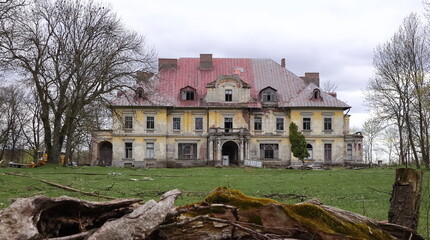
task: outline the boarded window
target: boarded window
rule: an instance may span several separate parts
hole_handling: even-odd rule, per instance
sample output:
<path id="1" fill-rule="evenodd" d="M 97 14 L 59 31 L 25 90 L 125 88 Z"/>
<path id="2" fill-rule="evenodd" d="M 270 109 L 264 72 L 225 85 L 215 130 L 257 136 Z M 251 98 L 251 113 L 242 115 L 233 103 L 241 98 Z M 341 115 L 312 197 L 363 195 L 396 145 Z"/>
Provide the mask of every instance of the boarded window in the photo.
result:
<path id="1" fill-rule="evenodd" d="M 254 130 L 262 130 L 262 118 L 260 117 L 254 117 Z"/>
<path id="2" fill-rule="evenodd" d="M 178 146 L 178 158 L 181 159 L 197 159 L 197 144 L 195 143 L 179 143 Z"/>
<path id="3" fill-rule="evenodd" d="M 195 130 L 203 130 L 203 118 L 195 118 Z"/>

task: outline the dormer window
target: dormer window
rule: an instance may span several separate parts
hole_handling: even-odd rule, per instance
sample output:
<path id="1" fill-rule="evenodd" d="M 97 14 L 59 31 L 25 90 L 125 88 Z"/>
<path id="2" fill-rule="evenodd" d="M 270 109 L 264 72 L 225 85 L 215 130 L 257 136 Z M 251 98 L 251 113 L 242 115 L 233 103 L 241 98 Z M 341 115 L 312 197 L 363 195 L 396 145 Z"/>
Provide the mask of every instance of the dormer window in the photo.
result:
<path id="1" fill-rule="evenodd" d="M 135 91 L 136 95 L 136 97 L 141 98 L 145 97 L 144 96 L 144 91 L 142 87 L 138 87 Z"/>
<path id="2" fill-rule="evenodd" d="M 225 92 L 225 101 L 227 102 L 231 102 L 232 100 L 232 89 L 226 89 Z"/>
<path id="3" fill-rule="evenodd" d="M 195 91 L 195 89 L 191 87 L 188 87 L 181 89 L 181 100 L 186 101 L 190 101 L 195 100 L 196 96 Z"/>
<path id="4" fill-rule="evenodd" d="M 321 94 L 320 90 L 316 88 L 315 90 L 314 88 L 311 99 L 314 100 L 321 100 Z"/>
<path id="5" fill-rule="evenodd" d="M 262 90 L 261 93 L 261 101 L 264 102 L 275 102 L 277 101 L 276 94 L 276 90 L 272 88 L 268 87 L 268 88 Z"/>

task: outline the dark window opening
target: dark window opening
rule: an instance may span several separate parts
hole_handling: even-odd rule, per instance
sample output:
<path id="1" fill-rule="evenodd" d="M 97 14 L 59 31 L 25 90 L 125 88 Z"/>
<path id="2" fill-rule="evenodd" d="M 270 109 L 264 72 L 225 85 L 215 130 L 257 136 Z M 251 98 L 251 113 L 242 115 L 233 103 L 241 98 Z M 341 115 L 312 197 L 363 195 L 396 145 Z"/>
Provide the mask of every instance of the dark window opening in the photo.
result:
<path id="1" fill-rule="evenodd" d="M 182 100 L 194 100 L 195 98 L 195 92 L 192 90 L 185 90 L 187 91 L 183 91 L 182 94 Z"/>
<path id="2" fill-rule="evenodd" d="M 285 130 L 284 129 L 284 118 L 276 118 L 276 130 L 281 131 Z"/>
<path id="3" fill-rule="evenodd" d="M 303 118 L 303 130 L 311 130 L 311 118 Z"/>
<path id="4" fill-rule="evenodd" d="M 232 101 L 232 90 L 230 89 L 226 89 L 225 92 L 225 101 L 230 102 Z"/>
<path id="5" fill-rule="evenodd" d="M 332 118 L 324 118 L 324 130 L 332 130 Z"/>
<path id="6" fill-rule="evenodd" d="M 224 118 L 224 124 L 225 132 L 228 132 L 232 130 L 233 126 L 233 118 L 227 117 L 229 118 Z"/>
<path id="7" fill-rule="evenodd" d="M 155 127 L 155 118 L 151 116 L 148 116 L 147 119 L 147 123 L 146 125 L 147 129 L 154 129 Z"/>
<path id="8" fill-rule="evenodd" d="M 125 157 L 126 159 L 130 159 L 133 158 L 133 143 L 129 142 L 126 142 L 125 145 Z"/>
<path id="9" fill-rule="evenodd" d="M 260 144 L 260 158 L 263 159 L 278 159 L 278 154 L 279 156 L 278 149 L 278 144 Z"/>

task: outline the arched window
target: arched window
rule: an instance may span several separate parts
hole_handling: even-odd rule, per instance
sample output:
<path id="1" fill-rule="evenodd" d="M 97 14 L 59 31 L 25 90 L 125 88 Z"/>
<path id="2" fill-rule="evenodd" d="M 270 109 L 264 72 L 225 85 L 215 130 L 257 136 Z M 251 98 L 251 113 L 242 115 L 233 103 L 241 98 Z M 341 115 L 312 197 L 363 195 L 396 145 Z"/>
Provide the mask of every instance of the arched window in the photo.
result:
<path id="1" fill-rule="evenodd" d="M 144 96 L 144 91 L 142 87 L 138 87 L 135 91 L 136 95 L 136 97 L 141 98 L 145 97 Z"/>
<path id="2" fill-rule="evenodd" d="M 313 159 L 313 148 L 311 144 L 307 144 L 307 150 L 309 154 L 309 157 L 305 158 L 308 159 Z"/>
<path id="3" fill-rule="evenodd" d="M 313 91 L 311 99 L 314 100 L 321 100 L 321 93 L 319 89 L 317 88 L 316 87 Z"/>
<path id="4" fill-rule="evenodd" d="M 276 94 L 276 90 L 272 88 L 268 87 L 268 88 L 262 90 L 261 93 L 261 101 L 264 102 L 275 102 L 277 101 Z"/>

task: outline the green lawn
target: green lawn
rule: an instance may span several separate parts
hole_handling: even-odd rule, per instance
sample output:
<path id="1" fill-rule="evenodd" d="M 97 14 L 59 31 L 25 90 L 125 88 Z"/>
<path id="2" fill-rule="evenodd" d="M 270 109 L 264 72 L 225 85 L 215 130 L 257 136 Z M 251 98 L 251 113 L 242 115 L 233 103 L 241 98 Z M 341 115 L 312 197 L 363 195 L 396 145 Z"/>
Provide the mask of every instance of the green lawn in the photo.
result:
<path id="1" fill-rule="evenodd" d="M 0 168 L 0 209 L 8 206 L 13 198 L 26 197 L 37 195 L 44 195 L 52 197 L 64 195 L 97 201 L 102 201 L 106 199 L 88 196 L 58 188 L 39 181 L 46 180 L 88 192 L 92 192 L 101 195 L 122 198 L 158 199 L 163 192 L 177 188 L 183 192 L 183 196 L 175 204 L 181 205 L 202 200 L 210 191 L 219 186 L 225 186 L 240 190 L 246 194 L 258 197 L 269 197 L 284 203 L 295 203 L 304 200 L 316 199 L 326 204 L 381 220 L 386 220 L 389 207 L 390 194 L 395 175 L 395 168 L 377 168 L 357 170 L 336 169 L 319 171 L 313 170 L 258 169 L 250 168 L 193 168 L 171 169 L 142 169 L 99 167 L 58 167 L 52 165 L 34 169 Z M 420 234 L 427 236 L 427 232 L 425 227 L 428 214 L 425 213 L 430 203 L 428 175 L 430 171 L 425 171 L 420 228 Z M 10 175 L 10 173 L 19 174 L 23 176 Z"/>

